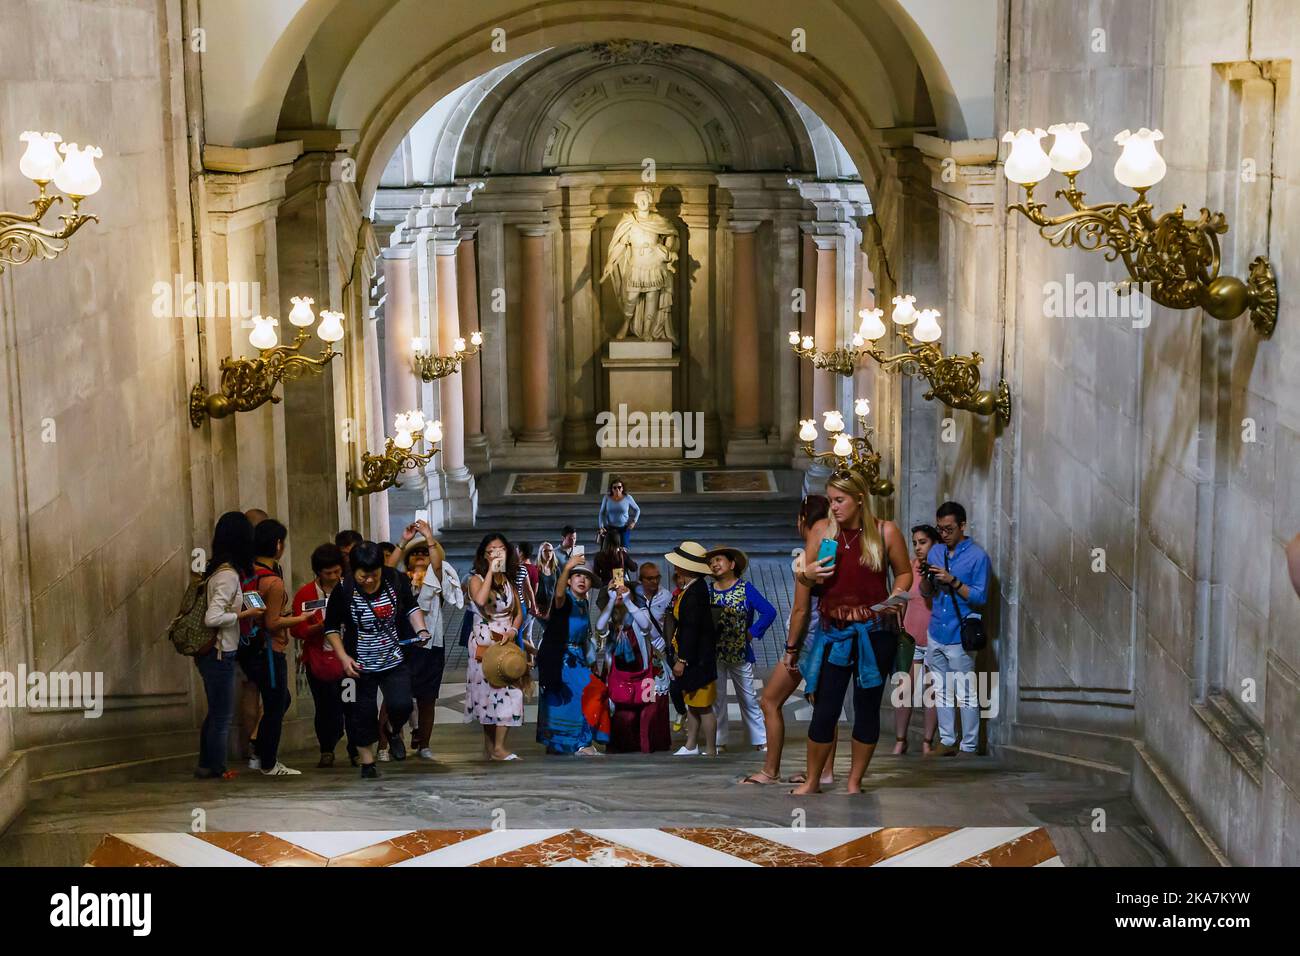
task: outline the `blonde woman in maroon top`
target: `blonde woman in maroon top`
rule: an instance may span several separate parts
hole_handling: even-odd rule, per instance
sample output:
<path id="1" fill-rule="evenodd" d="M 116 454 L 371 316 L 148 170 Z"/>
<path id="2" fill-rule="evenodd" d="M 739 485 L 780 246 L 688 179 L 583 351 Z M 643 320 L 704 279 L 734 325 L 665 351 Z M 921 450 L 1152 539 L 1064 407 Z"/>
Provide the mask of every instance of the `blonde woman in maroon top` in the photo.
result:
<path id="1" fill-rule="evenodd" d="M 810 527 L 804 550 L 810 559 L 818 554 L 824 539 L 836 542 L 835 556 L 806 562 L 797 578 L 806 587 L 821 586 L 819 629 L 809 638 L 810 646 L 803 668 L 805 691 L 814 708 L 809 730 L 806 781 L 791 793 L 800 795 L 818 792 L 846 694 L 852 689 L 855 710 L 848 792 L 857 794 L 879 738 L 881 699 L 896 656 L 900 615 L 891 611 L 875 612 L 871 607 L 910 590 L 913 574 L 905 539 L 896 524 L 876 519 L 870 508 L 867 478 L 858 471 L 835 472 L 826 485 L 831 514 Z"/>

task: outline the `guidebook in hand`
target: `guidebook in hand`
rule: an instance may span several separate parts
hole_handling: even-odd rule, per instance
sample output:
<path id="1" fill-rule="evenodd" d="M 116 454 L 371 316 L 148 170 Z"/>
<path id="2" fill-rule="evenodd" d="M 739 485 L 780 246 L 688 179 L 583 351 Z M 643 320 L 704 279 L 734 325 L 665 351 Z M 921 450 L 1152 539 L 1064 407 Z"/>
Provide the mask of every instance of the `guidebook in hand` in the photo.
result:
<path id="1" fill-rule="evenodd" d="M 871 611 L 880 612 L 893 607 L 906 606 L 910 597 L 906 594 L 896 594 L 884 602 L 871 607 Z"/>

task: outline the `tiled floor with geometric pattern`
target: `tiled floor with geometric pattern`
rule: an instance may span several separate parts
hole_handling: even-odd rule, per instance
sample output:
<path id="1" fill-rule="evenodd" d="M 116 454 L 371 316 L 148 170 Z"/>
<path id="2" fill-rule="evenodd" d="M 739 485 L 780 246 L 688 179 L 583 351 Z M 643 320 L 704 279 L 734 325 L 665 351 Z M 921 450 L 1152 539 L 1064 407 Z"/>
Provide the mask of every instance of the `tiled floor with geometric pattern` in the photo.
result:
<path id="1" fill-rule="evenodd" d="M 1018 867 L 1063 865 L 1049 834 L 1042 827 L 738 828 L 729 827 L 354 831 L 218 833 L 135 833 L 106 835 L 87 860 L 87 866 L 113 866 L 407 867 L 672 866 L 693 867 L 886 867 L 907 866 Z"/>

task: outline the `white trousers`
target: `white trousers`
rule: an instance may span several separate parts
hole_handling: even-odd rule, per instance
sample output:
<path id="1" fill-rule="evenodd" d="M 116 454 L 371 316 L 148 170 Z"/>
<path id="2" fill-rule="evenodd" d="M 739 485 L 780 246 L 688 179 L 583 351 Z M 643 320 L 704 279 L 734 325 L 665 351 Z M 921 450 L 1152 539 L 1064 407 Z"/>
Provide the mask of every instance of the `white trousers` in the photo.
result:
<path id="1" fill-rule="evenodd" d="M 766 745 L 766 731 L 757 691 L 754 684 L 753 664 L 746 662 L 738 664 L 726 664 L 719 660 L 717 667 L 718 675 L 718 691 L 713 711 L 717 718 L 717 745 L 726 745 L 729 725 L 728 714 L 729 695 L 727 690 L 728 678 L 734 685 L 741 709 L 750 744 L 754 746 Z"/>

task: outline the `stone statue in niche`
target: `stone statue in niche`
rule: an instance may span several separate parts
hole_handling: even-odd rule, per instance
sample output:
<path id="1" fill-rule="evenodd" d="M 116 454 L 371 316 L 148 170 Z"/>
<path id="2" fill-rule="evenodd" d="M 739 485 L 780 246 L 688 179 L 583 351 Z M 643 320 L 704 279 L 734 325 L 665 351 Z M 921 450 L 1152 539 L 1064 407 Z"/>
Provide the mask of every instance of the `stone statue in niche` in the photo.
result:
<path id="1" fill-rule="evenodd" d="M 651 209 L 654 197 L 650 189 L 640 189 L 635 195 L 636 210 L 625 213 L 615 229 L 607 254 L 607 263 L 600 282 L 611 280 L 625 319 L 615 339 L 624 340 L 629 333 L 644 341 L 669 341 L 676 347 L 677 339 L 672 325 L 673 294 L 678 256 L 679 238 L 675 224 Z"/>

